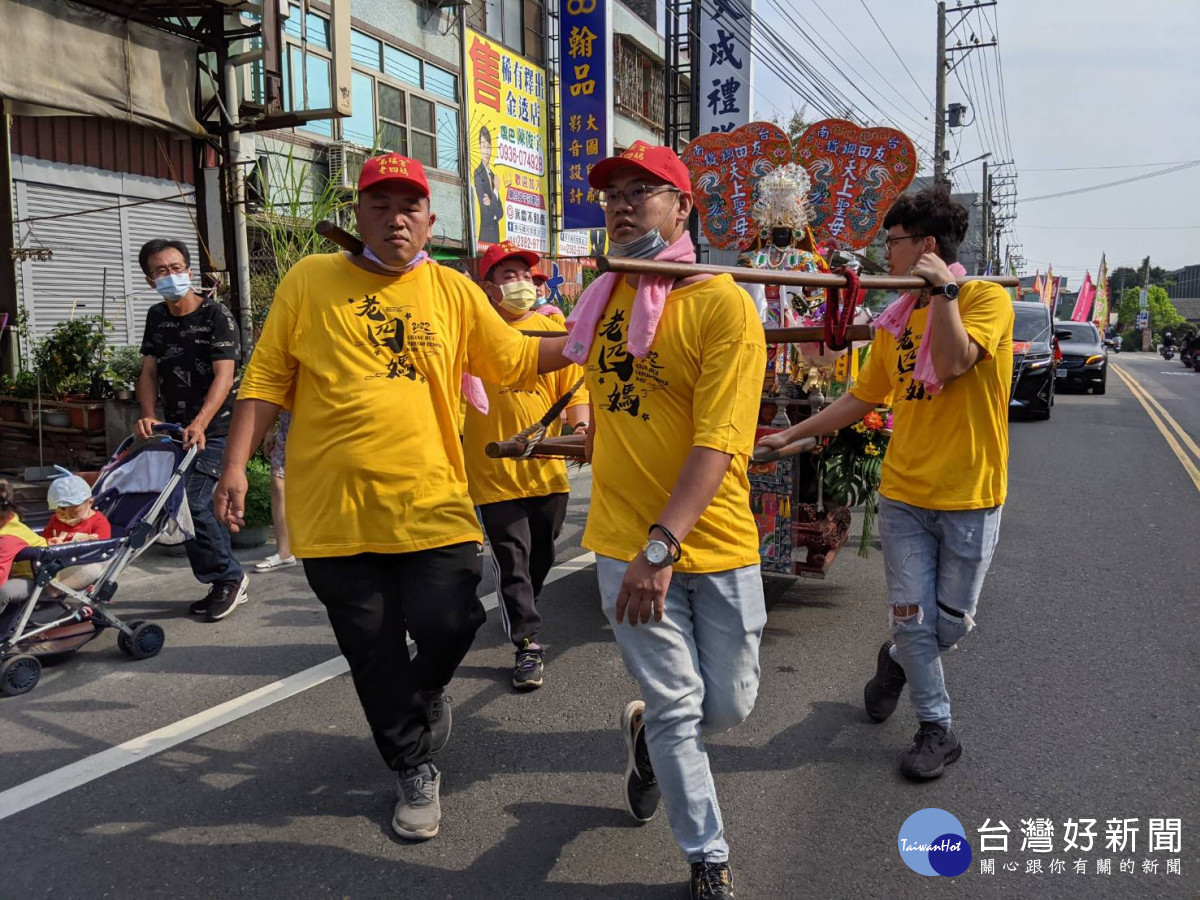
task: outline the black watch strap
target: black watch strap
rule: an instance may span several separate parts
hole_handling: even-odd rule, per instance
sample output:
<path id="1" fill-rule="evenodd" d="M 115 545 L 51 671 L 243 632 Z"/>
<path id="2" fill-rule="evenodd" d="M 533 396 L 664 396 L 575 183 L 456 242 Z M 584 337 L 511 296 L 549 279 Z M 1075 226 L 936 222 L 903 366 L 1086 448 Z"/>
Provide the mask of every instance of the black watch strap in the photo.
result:
<path id="1" fill-rule="evenodd" d="M 666 537 L 668 545 L 670 546 L 674 562 L 678 562 L 682 556 L 682 545 L 670 530 L 660 523 L 653 523 L 648 532 L 648 535 L 657 529 L 660 532 Z"/>

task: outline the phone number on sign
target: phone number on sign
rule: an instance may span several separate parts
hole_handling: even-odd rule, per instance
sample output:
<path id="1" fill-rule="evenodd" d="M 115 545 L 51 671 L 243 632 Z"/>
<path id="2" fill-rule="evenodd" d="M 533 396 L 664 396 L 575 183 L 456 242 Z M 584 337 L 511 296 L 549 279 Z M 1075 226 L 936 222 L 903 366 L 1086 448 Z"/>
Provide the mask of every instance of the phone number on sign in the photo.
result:
<path id="1" fill-rule="evenodd" d="M 498 145 L 498 155 L 497 162 L 539 176 L 544 174 L 544 157 L 540 152 L 521 147 L 512 143 L 501 141 Z"/>

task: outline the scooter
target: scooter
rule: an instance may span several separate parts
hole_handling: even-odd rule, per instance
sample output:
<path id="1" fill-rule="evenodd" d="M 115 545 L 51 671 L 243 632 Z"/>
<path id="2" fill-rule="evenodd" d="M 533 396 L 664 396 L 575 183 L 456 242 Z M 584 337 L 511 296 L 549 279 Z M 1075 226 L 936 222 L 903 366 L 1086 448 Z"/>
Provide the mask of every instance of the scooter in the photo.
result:
<path id="1" fill-rule="evenodd" d="M 1170 360 L 1174 358 L 1174 346 L 1160 345 L 1159 349 L 1161 357 L 1166 360 Z"/>

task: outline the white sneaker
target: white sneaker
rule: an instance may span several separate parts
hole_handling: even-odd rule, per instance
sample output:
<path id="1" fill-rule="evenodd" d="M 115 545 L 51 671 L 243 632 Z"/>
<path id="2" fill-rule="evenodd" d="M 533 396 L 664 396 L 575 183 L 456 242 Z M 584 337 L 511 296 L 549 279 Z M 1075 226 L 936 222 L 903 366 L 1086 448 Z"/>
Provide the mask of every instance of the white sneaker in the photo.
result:
<path id="1" fill-rule="evenodd" d="M 255 570 L 263 572 L 272 571 L 276 569 L 291 567 L 297 565 L 297 560 L 293 555 L 283 559 L 278 553 L 270 555 L 265 559 L 255 565 Z"/>

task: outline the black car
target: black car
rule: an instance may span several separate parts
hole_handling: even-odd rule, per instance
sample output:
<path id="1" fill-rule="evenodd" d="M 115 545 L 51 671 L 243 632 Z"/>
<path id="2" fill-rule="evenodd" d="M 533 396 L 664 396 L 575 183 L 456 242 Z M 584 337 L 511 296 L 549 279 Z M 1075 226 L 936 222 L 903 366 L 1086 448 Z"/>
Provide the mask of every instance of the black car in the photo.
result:
<path id="1" fill-rule="evenodd" d="M 1058 387 L 1091 388 L 1094 394 L 1103 395 L 1106 391 L 1108 356 L 1101 335 L 1095 326 L 1088 322 L 1059 321 L 1054 324 L 1062 356 L 1056 371 Z"/>
<path id="2" fill-rule="evenodd" d="M 1026 409 L 1041 419 L 1049 419 L 1054 401 L 1055 381 L 1053 321 L 1048 306 L 1037 302 L 1013 302 L 1015 316 L 1013 332 L 1013 375 L 1009 407 Z"/>

